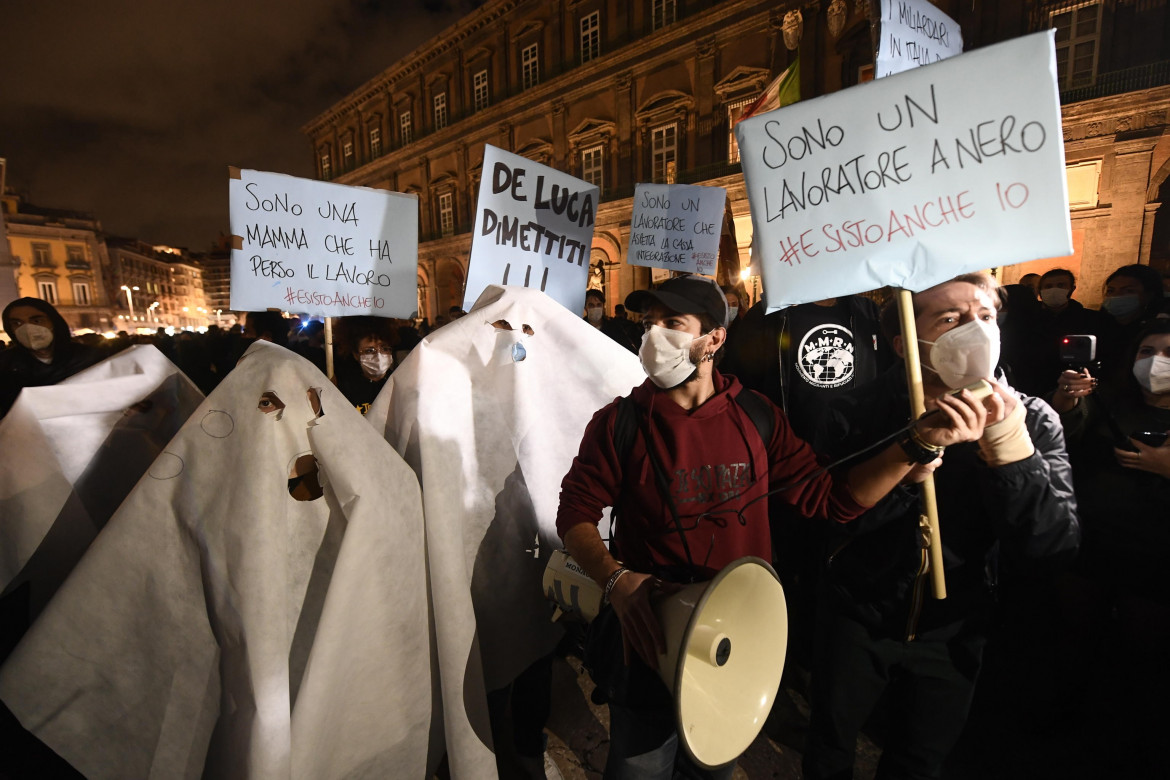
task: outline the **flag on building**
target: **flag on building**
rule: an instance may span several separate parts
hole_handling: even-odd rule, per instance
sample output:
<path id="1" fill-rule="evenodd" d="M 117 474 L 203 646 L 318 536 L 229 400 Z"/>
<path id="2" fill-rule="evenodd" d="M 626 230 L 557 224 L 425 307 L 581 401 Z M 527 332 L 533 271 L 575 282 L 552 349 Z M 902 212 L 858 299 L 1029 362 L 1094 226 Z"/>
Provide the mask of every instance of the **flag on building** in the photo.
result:
<path id="1" fill-rule="evenodd" d="M 759 98 L 745 108 L 737 121 L 742 121 L 756 115 L 798 102 L 801 98 L 800 93 L 800 61 L 798 55 L 796 60 L 783 72 L 767 86 Z"/>

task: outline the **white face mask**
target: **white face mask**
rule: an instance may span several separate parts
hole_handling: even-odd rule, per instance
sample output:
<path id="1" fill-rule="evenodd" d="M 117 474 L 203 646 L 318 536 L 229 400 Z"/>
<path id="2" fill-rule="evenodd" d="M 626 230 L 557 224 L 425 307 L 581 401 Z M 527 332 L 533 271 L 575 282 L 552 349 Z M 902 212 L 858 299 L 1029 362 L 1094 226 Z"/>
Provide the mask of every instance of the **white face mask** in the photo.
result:
<path id="1" fill-rule="evenodd" d="M 728 306 L 728 322 L 734 321 L 737 316 L 738 312 L 738 306 Z"/>
<path id="2" fill-rule="evenodd" d="M 1040 291 L 1040 297 L 1044 305 L 1053 308 L 1058 308 L 1067 304 L 1069 297 L 1069 291 L 1063 288 L 1052 287 L 1044 289 Z"/>
<path id="3" fill-rule="evenodd" d="M 982 379 L 991 378 L 1000 355 L 1000 340 L 998 328 L 994 322 L 986 322 L 976 319 L 948 331 L 933 342 L 921 340 L 925 344 L 932 345 L 929 354 L 930 366 L 923 366 L 935 371 L 949 388 L 958 389 Z"/>
<path id="4" fill-rule="evenodd" d="M 1153 394 L 1164 394 L 1170 392 L 1170 358 L 1159 355 L 1153 355 L 1134 362 L 1133 369 L 1133 374 L 1141 386 Z"/>
<path id="5" fill-rule="evenodd" d="M 53 331 L 43 326 L 31 323 L 26 323 L 15 329 L 14 336 L 18 342 L 30 350 L 40 350 L 49 347 L 53 341 Z"/>
<path id="6" fill-rule="evenodd" d="M 644 335 L 639 353 L 639 357 L 646 372 L 655 385 L 664 389 L 675 387 L 686 381 L 695 371 L 697 366 L 691 359 L 691 353 L 696 337 L 686 332 L 651 325 Z"/>
<path id="7" fill-rule="evenodd" d="M 387 373 L 393 365 L 393 355 L 380 353 L 373 355 L 362 355 L 359 359 L 364 374 L 371 379 L 379 379 Z"/>
<path id="8" fill-rule="evenodd" d="M 586 310 L 587 319 L 592 324 L 597 324 L 602 321 L 604 310 L 602 307 L 588 307 Z"/>

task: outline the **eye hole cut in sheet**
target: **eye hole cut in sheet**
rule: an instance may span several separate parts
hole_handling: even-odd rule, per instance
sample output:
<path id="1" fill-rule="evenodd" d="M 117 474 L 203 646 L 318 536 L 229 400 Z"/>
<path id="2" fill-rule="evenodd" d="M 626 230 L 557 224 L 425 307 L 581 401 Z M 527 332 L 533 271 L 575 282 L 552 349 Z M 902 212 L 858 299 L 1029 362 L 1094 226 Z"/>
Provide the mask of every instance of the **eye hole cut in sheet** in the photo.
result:
<path id="1" fill-rule="evenodd" d="M 513 362 L 520 362 L 526 360 L 528 351 L 524 343 L 525 339 L 519 336 L 521 332 L 526 336 L 534 336 L 534 329 L 525 322 L 518 332 L 507 320 L 499 319 L 489 324 L 502 333 L 497 334 L 510 344 L 509 350 Z"/>

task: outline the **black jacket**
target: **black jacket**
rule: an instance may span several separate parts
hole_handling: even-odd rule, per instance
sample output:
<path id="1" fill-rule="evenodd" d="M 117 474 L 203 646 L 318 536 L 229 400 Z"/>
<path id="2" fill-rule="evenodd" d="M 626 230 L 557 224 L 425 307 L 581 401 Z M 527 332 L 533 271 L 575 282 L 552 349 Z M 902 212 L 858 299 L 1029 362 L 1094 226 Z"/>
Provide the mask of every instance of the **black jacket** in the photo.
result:
<path id="1" fill-rule="evenodd" d="M 1026 423 L 1036 451 L 1025 460 L 995 468 L 987 466 L 974 442 L 947 448 L 942 466 L 934 473 L 946 575 L 947 598 L 939 601 L 929 596 L 928 577 L 917 578 L 923 554 L 918 487 L 899 486 L 869 512 L 840 529 L 829 547 L 824 584 L 830 607 L 853 617 L 881 635 L 894 638 L 951 634 L 965 620 L 990 606 L 998 569 L 1023 578 L 1070 564 L 1079 545 L 1080 533 L 1070 466 L 1059 416 L 1042 400 L 1025 396 Z M 908 422 L 908 396 L 903 366 L 897 365 L 861 390 L 836 398 L 815 441 L 815 450 L 836 459 L 892 434 Z"/>
<path id="2" fill-rule="evenodd" d="M 720 366 L 721 371 L 736 376 L 744 386 L 765 395 L 789 415 L 788 390 L 792 382 L 793 350 L 789 319 L 792 307 L 768 314 L 761 300 L 736 325 L 734 333 L 729 335 L 725 355 Z M 892 360 L 892 351 L 880 331 L 879 312 L 875 303 L 862 295 L 846 296 L 849 308 L 849 327 L 856 345 L 854 387 L 869 381 L 888 368 Z M 785 370 L 781 370 L 782 355 Z"/>
<path id="3" fill-rule="evenodd" d="M 104 359 L 106 355 L 99 349 L 69 341 L 55 344 L 53 361 L 49 364 L 42 363 L 28 350 L 19 344 L 15 343 L 0 351 L 0 417 L 5 416 L 24 387 L 53 385 Z"/>

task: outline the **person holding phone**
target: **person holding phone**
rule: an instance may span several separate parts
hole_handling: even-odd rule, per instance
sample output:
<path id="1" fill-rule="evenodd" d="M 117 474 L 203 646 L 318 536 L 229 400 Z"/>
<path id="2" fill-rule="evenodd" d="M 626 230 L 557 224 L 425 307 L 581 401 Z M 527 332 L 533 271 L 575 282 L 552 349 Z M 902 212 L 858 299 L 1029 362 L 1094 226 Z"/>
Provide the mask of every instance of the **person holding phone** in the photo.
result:
<path id="1" fill-rule="evenodd" d="M 1064 422 L 1083 527 L 1081 552 L 1074 571 L 1062 580 L 1060 597 L 1063 634 L 1056 640 L 1060 649 L 1053 672 L 1061 681 L 1061 690 L 1078 693 L 1072 709 L 1065 710 L 1070 722 L 1080 724 L 1085 739 L 1098 741 L 1101 754 L 1131 762 L 1113 767 L 1117 776 L 1153 776 L 1162 758 L 1154 719 L 1145 718 L 1146 706 L 1170 695 L 1170 677 L 1165 660 L 1170 654 L 1170 582 L 1163 573 L 1170 550 L 1170 445 L 1165 434 L 1170 428 L 1170 319 L 1155 319 L 1146 325 L 1128 351 L 1129 375 L 1126 384 L 1093 386 L 1087 374 L 1065 371 L 1051 400 Z"/>

